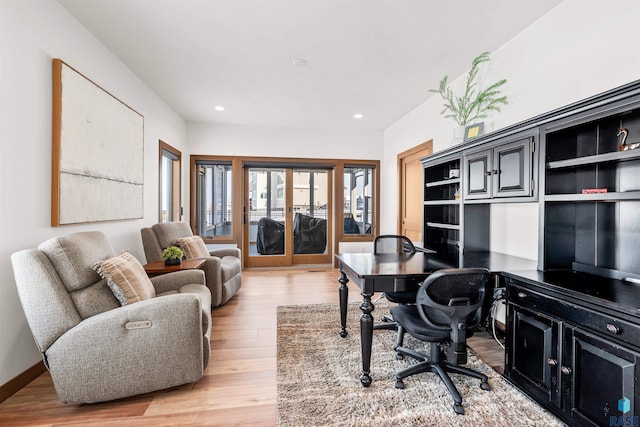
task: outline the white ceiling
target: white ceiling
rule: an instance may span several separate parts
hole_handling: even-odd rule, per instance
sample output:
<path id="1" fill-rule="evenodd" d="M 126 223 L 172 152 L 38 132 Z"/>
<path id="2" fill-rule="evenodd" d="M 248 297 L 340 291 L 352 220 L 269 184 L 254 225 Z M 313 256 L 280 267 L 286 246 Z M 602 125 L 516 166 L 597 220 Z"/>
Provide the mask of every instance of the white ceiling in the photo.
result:
<path id="1" fill-rule="evenodd" d="M 433 94 L 427 91 L 436 87 L 444 74 L 454 78 L 467 71 L 473 58 L 482 51 L 493 51 L 563 0 L 60 0 L 58 1 L 187 121 L 315 128 L 385 129 Z M 309 63 L 302 68 L 293 64 L 294 58 L 304 58 Z M 226 108 L 221 112 L 213 110 L 218 104 Z M 355 113 L 364 114 L 363 119 L 353 119 Z"/>

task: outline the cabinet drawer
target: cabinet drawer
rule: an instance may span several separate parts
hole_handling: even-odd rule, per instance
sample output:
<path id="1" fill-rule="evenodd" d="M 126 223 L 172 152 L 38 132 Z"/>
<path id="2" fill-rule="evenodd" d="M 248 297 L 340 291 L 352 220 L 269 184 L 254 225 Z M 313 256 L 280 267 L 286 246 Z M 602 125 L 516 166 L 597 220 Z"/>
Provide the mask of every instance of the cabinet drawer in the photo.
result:
<path id="1" fill-rule="evenodd" d="M 508 289 L 508 301 L 522 306 L 532 308 L 561 319 L 587 330 L 616 341 L 627 344 L 640 350 L 640 325 L 603 313 L 598 312 L 551 296 L 542 294 L 527 288 L 511 283 Z"/>

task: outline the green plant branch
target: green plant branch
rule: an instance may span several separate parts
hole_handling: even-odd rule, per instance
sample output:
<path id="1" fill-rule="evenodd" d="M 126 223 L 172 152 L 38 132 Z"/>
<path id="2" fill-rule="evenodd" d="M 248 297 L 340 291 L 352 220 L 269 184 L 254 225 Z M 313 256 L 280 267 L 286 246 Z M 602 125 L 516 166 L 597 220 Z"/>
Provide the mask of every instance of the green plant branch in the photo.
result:
<path id="1" fill-rule="evenodd" d="M 438 90 L 430 90 L 430 92 L 439 93 L 444 100 L 444 109 L 440 112 L 446 118 L 451 118 L 458 124 L 463 126 L 471 123 L 476 120 L 486 118 L 489 111 L 501 111 L 501 106 L 508 104 L 506 95 L 500 96 L 500 87 L 504 85 L 508 80 L 502 79 L 492 84 L 488 87 L 482 90 L 477 90 L 478 84 L 476 80 L 479 69 L 479 65 L 489 61 L 489 52 L 484 52 L 472 60 L 472 66 L 467 76 L 464 91 L 462 96 L 456 96 L 448 84 L 448 76 L 445 75 L 440 82 Z"/>

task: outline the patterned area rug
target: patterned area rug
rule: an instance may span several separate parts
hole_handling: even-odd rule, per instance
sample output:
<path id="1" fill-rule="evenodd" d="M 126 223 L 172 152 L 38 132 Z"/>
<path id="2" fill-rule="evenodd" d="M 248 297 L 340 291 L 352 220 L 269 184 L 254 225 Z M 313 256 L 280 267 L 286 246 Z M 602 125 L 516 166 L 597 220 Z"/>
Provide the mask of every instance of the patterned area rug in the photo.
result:
<path id="1" fill-rule="evenodd" d="M 362 387 L 359 380 L 361 369 L 359 322 L 360 310 L 356 304 L 349 305 L 348 320 L 349 335 L 344 339 L 339 336 L 339 306 L 330 304 L 278 306 L 277 329 L 278 396 L 278 426 L 538 426 L 564 426 L 561 422 L 511 385 L 498 374 L 474 355 L 470 354 L 467 366 L 488 375 L 492 391 L 480 390 L 479 380 L 452 374 L 453 381 L 463 397 L 464 415 L 456 415 L 452 408 L 453 401 L 442 381 L 430 372 L 406 378 L 404 390 L 395 388 L 395 372 L 416 362 L 408 358 L 402 361 L 396 360 L 393 348 L 395 332 L 382 330 L 374 332 L 372 363 L 373 384 L 368 388 Z M 405 345 L 428 354 L 427 345 L 407 336 Z M 376 313 L 387 311 L 385 305 L 377 304 Z"/>

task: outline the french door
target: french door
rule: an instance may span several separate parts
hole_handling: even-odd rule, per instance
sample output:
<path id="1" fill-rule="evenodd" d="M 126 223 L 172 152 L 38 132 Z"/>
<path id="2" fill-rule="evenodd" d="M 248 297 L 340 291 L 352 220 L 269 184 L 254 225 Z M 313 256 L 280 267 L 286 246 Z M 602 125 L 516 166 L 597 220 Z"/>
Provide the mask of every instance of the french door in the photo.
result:
<path id="1" fill-rule="evenodd" d="M 332 175 L 331 170 L 300 167 L 263 167 L 258 165 L 244 168 L 244 204 L 243 208 L 244 236 L 244 259 L 246 267 L 270 267 L 306 264 L 331 264 L 331 204 Z"/>

